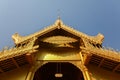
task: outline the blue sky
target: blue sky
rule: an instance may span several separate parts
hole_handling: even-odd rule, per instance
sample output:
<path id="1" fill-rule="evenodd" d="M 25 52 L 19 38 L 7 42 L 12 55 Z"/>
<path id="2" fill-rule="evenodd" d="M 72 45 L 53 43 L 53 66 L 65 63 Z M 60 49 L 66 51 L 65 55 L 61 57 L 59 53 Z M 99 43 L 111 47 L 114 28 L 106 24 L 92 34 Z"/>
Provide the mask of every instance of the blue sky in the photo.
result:
<path id="1" fill-rule="evenodd" d="M 61 18 L 64 23 L 65 24 L 74 28 L 89 35 L 97 35 L 98 33 L 102 33 L 105 37 L 103 45 L 109 47 L 120 50 L 120 38 L 119 33 L 120 35 L 120 0 L 0 0 L 0 49 L 1 49 L 6 46 L 11 46 L 14 44 L 11 37 L 12 35 L 13 34 L 17 32 L 21 35 L 28 35 L 40 30 L 41 29 L 54 23 L 58 16 L 58 13 L 60 13 Z"/>

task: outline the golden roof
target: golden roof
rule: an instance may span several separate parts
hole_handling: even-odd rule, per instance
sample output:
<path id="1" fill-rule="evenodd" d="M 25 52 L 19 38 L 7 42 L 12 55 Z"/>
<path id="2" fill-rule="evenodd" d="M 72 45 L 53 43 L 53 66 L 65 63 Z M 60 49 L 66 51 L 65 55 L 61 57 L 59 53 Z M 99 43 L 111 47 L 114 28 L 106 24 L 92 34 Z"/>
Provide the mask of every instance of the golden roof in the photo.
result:
<path id="1" fill-rule="evenodd" d="M 92 42 L 100 44 L 103 42 L 104 36 L 101 34 L 100 33 L 96 36 L 88 36 L 88 35 L 78 31 L 64 24 L 63 23 L 61 19 L 59 19 L 61 18 L 57 19 L 55 23 L 52 25 L 45 28 L 44 29 L 30 35 L 26 36 L 21 36 L 17 33 L 16 32 L 13 36 L 12 34 L 13 41 L 14 39 L 15 44 L 18 44 L 25 41 L 30 39 L 34 37 L 38 37 L 47 33 L 53 30 L 58 29 L 62 29 L 77 36 L 81 38 L 83 38 L 87 39 Z"/>
<path id="2" fill-rule="evenodd" d="M 92 55 L 93 54 L 103 57 L 109 59 L 119 62 L 120 62 L 120 52 L 114 51 L 116 50 L 111 50 L 106 48 L 102 48 L 92 47 L 86 47 L 88 48 L 81 47 L 82 51 L 84 52 L 88 52 L 88 54 Z"/>
<path id="3" fill-rule="evenodd" d="M 30 53 L 30 54 L 34 52 L 36 52 L 36 50 L 39 46 L 38 45 L 34 45 L 35 42 L 37 38 L 43 35 L 56 29 L 62 29 L 74 35 L 83 39 L 86 44 L 86 46 L 81 46 L 80 49 L 83 54 L 86 54 L 92 56 L 92 59 L 89 60 L 89 62 L 93 61 L 96 64 L 98 64 L 98 66 L 103 66 L 104 64 L 110 64 L 105 66 L 106 68 L 106 66 L 112 68 L 113 72 L 114 71 L 118 70 L 119 72 L 120 67 L 120 63 L 119 65 L 120 59 L 120 52 L 118 52 L 114 50 L 108 49 L 101 47 L 99 47 L 92 45 L 92 43 L 99 44 L 101 45 L 103 41 L 104 37 L 103 35 L 99 33 L 97 36 L 90 36 L 81 32 L 78 31 L 70 27 L 65 25 L 60 19 L 57 19 L 55 23 L 52 25 L 47 27 L 42 30 L 39 31 L 33 34 L 26 36 L 21 36 L 17 33 L 15 33 L 12 37 L 16 45 L 20 45 L 18 44 L 23 43 L 26 41 L 28 42 L 24 44 L 26 45 L 21 45 L 21 46 L 8 49 L 0 51 L 0 61 L 2 61 L 13 58 L 14 57 Z M 46 37 L 41 40 L 44 42 L 46 42 L 54 44 L 60 44 L 59 47 L 64 46 L 63 44 L 67 44 L 65 45 L 71 47 L 74 47 L 68 44 L 69 43 L 73 43 L 77 41 L 78 40 L 71 37 L 65 36 L 48 36 L 50 37 Z M 17 61 L 17 60 L 12 59 L 12 61 L 16 66 L 20 63 L 16 63 Z M 113 67 L 108 66 L 112 64 L 116 65 Z M 108 61 L 108 63 L 105 63 L 105 61 Z M 95 54 L 95 58 L 94 56 Z M 97 56 L 97 60 L 96 58 Z M 16 62 L 14 61 L 16 60 Z M 99 65 L 98 63 L 99 61 Z M 2 72 L 1 70 L 0 72 Z M 8 61 L 9 63 L 9 60 Z"/>
<path id="4" fill-rule="evenodd" d="M 30 53 L 36 52 L 38 50 L 36 50 L 39 46 L 38 45 L 34 46 L 33 46 L 35 39 L 33 39 L 30 41 L 31 42 L 23 46 L 15 47 L 9 49 L 5 49 L 1 51 L 0 52 L 0 61 L 1 61 L 11 58 L 25 54 Z"/>

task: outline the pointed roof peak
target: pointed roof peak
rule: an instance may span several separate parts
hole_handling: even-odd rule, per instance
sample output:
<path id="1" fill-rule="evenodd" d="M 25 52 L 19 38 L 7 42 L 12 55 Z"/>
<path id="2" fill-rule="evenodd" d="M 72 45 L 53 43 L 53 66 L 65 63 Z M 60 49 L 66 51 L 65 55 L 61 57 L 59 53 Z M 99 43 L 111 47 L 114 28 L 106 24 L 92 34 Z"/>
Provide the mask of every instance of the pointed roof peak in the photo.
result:
<path id="1" fill-rule="evenodd" d="M 63 25 L 63 21 L 61 19 L 59 15 L 58 18 L 55 22 L 55 24 L 58 28 L 62 27 L 60 26 Z"/>

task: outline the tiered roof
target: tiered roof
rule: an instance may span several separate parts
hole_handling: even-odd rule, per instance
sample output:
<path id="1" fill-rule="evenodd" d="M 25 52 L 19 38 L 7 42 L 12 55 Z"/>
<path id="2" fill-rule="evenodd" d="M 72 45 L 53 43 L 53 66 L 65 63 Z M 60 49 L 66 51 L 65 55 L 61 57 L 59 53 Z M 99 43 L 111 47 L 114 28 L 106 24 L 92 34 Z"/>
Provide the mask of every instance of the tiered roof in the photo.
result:
<path id="1" fill-rule="evenodd" d="M 99 67 L 104 67 L 113 71 L 115 71 L 120 72 L 120 52 L 108 49 L 101 47 L 104 37 L 103 35 L 99 33 L 97 36 L 90 36 L 81 32 L 78 31 L 62 23 L 61 19 L 58 19 L 54 24 L 45 28 L 44 29 L 30 35 L 26 36 L 21 36 L 17 33 L 16 33 L 13 35 L 12 36 L 13 39 L 15 44 L 20 46 L 17 47 L 16 45 L 16 47 L 5 50 L 0 51 L 0 72 L 4 72 L 11 69 L 11 66 L 8 65 L 5 69 L 4 67 L 6 66 L 1 64 L 6 63 L 5 61 L 12 65 L 13 64 L 17 67 L 19 67 L 21 65 L 20 61 L 18 61 L 19 56 L 26 55 L 26 54 L 35 52 L 36 50 L 39 46 L 33 44 L 38 37 L 43 35 L 56 29 L 61 29 L 66 31 L 80 38 L 85 42 L 85 46 L 80 47 L 81 50 L 83 54 L 87 54 L 88 55 L 86 59 L 87 63 L 90 64 L 94 64 L 98 66 Z M 61 41 L 57 41 L 61 44 L 64 39 L 68 40 L 67 41 L 66 43 L 75 42 L 76 40 L 72 38 L 64 36 L 54 36 L 44 40 L 43 41 L 51 43 L 54 43 L 49 40 L 61 39 Z M 95 45 L 97 44 L 101 45 L 99 46 Z M 11 59 L 13 63 L 10 63 Z M 23 58 L 26 56 L 21 57 Z M 54 42 L 55 44 L 57 43 L 55 42 Z"/>

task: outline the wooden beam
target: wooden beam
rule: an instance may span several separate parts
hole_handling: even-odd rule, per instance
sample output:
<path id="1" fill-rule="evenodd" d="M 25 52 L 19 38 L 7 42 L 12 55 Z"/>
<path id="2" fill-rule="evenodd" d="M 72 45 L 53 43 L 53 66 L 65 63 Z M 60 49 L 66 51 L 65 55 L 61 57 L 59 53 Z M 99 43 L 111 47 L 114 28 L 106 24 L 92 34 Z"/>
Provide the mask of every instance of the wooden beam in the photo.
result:
<path id="1" fill-rule="evenodd" d="M 103 57 L 98 66 L 99 67 L 100 67 L 105 59 Z"/>
<path id="2" fill-rule="evenodd" d="M 4 72 L 0 67 L 0 72 L 4 73 L 2 72 Z"/>
<path id="3" fill-rule="evenodd" d="M 92 56 L 93 55 L 88 55 L 86 54 L 82 57 L 84 57 L 84 63 L 86 66 L 89 62 Z"/>
<path id="4" fill-rule="evenodd" d="M 11 58 L 13 62 L 17 68 L 20 68 L 18 64 L 14 58 Z"/>
<path id="5" fill-rule="evenodd" d="M 120 67 L 120 63 L 113 69 L 113 73 L 114 72 Z"/>
<path id="6" fill-rule="evenodd" d="M 32 66 L 33 62 L 33 57 L 29 52 L 27 55 L 26 53 L 26 58 L 30 65 L 31 64 Z"/>

